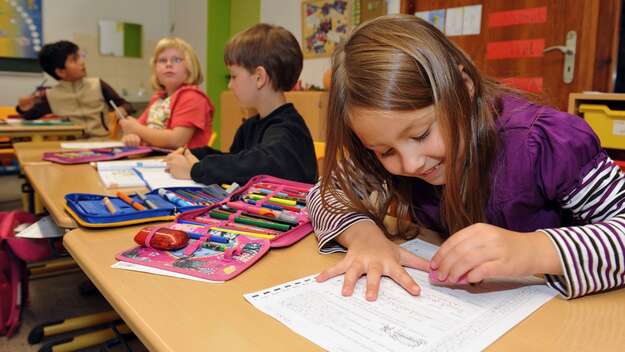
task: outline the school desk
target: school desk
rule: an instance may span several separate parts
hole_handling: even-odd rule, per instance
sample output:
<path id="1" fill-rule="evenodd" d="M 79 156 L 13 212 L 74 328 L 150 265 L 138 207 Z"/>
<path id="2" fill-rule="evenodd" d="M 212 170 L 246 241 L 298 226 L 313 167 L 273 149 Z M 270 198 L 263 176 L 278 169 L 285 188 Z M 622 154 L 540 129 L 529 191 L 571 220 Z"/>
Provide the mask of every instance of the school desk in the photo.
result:
<path id="1" fill-rule="evenodd" d="M 47 161 L 43 161 L 42 158 L 45 152 L 57 151 L 62 150 L 60 141 L 42 141 L 40 142 L 18 142 L 13 144 L 13 149 L 14 147 L 16 157 L 20 165 L 24 166 L 29 163 L 50 163 Z"/>
<path id="2" fill-rule="evenodd" d="M 100 180 L 96 169 L 92 166 L 88 164 L 68 165 L 41 162 L 39 163 L 28 163 L 23 166 L 24 172 L 36 193 L 40 196 L 44 207 L 48 210 L 52 218 L 57 225 L 62 228 L 76 228 L 77 224 L 64 210 L 65 201 L 64 196 L 69 193 L 83 193 L 106 194 L 113 196 L 120 189 L 106 189 L 102 184 Z M 124 188 L 124 192 L 144 192 L 148 189 L 144 187 L 138 188 Z"/>
<path id="3" fill-rule="evenodd" d="M 7 136 L 11 138 L 20 137 L 31 137 L 32 141 L 37 142 L 43 141 L 45 136 L 73 136 L 78 137 L 82 136 L 86 126 L 80 124 L 54 125 L 27 125 L 19 123 L 20 124 L 10 124 L 0 125 L 0 136 Z"/>
<path id="4" fill-rule="evenodd" d="M 99 231 L 75 229 L 64 236 L 64 245 L 90 279 L 148 349 L 154 351 L 321 351 L 319 347 L 255 308 L 244 299 L 243 294 L 263 289 L 319 272 L 340 260 L 342 255 L 318 255 L 316 249 L 316 241 L 312 235 L 291 247 L 272 250 L 256 264 L 236 278 L 223 284 L 212 284 L 110 268 L 116 254 L 133 246 L 133 236 L 142 226 Z M 595 351 L 621 350 L 625 343 L 623 329 L 625 322 L 625 288 L 571 301 L 555 298 L 518 325 L 489 347 L 487 351 L 578 351 L 582 350 Z"/>

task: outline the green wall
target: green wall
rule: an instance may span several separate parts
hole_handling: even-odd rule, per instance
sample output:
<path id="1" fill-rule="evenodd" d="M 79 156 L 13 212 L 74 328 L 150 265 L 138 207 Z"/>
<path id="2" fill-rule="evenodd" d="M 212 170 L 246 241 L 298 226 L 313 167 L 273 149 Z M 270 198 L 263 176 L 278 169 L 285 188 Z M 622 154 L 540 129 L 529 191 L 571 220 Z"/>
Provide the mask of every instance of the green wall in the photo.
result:
<path id="1" fill-rule="evenodd" d="M 260 21 L 260 0 L 230 0 L 231 7 L 230 8 L 230 36 L 233 36 L 239 32 L 244 30 Z"/>
<path id="2" fill-rule="evenodd" d="M 223 50 L 230 37 L 239 32 L 259 22 L 260 18 L 260 0 L 208 0 L 207 29 L 207 50 L 206 89 L 207 93 L 215 105 L 216 110 L 213 116 L 213 131 L 221 131 L 220 103 L 219 98 L 221 92 L 227 89 L 227 71 L 223 61 Z M 221 147 L 220 133 L 219 132 L 216 144 L 217 149 Z"/>

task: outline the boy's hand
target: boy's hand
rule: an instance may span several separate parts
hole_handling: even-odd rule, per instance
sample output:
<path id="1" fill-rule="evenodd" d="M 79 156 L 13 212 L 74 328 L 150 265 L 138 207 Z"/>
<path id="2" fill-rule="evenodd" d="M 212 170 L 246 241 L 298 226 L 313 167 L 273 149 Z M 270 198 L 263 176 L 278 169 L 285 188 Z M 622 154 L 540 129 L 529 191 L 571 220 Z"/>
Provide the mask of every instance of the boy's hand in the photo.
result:
<path id="1" fill-rule="evenodd" d="M 136 134 L 132 133 L 131 134 L 127 134 L 122 137 L 122 141 L 126 146 L 130 146 L 135 147 L 140 146 L 142 141 L 140 137 Z"/>
<path id="2" fill-rule="evenodd" d="M 127 118 L 123 119 L 118 119 L 118 123 L 119 125 L 122 129 L 124 134 L 130 134 L 134 133 L 136 134 L 139 129 L 143 126 L 134 118 Z"/>
<path id="3" fill-rule="evenodd" d="M 372 222 L 358 222 L 347 229 L 338 239 L 340 243 L 348 248 L 347 256 L 336 265 L 326 270 L 317 276 L 317 281 L 322 282 L 339 275 L 345 274 L 342 292 L 343 296 L 350 296 L 353 292 L 356 283 L 361 276 L 366 275 L 366 300 L 371 301 L 377 300 L 381 277 L 387 275 L 412 295 L 420 294 L 420 288 L 402 266 L 414 268 L 428 272 L 429 264 L 426 260 L 411 253 L 387 239 L 381 230 Z"/>
<path id="4" fill-rule="evenodd" d="M 496 277 L 521 277 L 540 273 L 561 274 L 562 270 L 556 249 L 546 234 L 540 232 L 526 233 L 515 232 L 491 225 L 485 224 L 475 224 L 457 232 L 444 242 L 431 261 L 431 270 L 436 271 L 437 280 L 444 284 L 455 284 L 464 281 L 471 283 L 477 283 L 487 278 Z"/>
<path id="5" fill-rule="evenodd" d="M 19 108 L 23 111 L 27 111 L 33 108 L 38 98 L 38 97 L 34 95 L 29 95 L 31 96 L 26 96 L 18 98 L 18 104 Z"/>
<path id="6" fill-rule="evenodd" d="M 193 164 L 184 156 L 180 153 L 175 151 L 166 156 L 164 160 L 167 165 L 167 170 L 174 178 L 179 179 L 191 179 L 190 171 Z"/>

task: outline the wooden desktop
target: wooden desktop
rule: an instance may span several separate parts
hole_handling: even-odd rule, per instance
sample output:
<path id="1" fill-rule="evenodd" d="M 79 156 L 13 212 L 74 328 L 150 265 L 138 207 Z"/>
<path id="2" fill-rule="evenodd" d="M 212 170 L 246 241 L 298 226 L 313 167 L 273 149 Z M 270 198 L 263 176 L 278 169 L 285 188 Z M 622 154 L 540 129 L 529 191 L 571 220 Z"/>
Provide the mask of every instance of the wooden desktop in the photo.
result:
<path id="1" fill-rule="evenodd" d="M 134 246 L 133 236 L 142 226 L 136 226 L 102 231 L 76 229 L 64 236 L 64 244 L 83 270 L 133 331 L 151 351 L 249 351 L 319 351 L 319 347 L 253 307 L 244 299 L 243 294 L 260 290 L 319 272 L 342 259 L 342 254 L 320 255 L 316 249 L 316 241 L 312 235 L 291 247 L 272 250 L 251 268 L 229 282 L 218 284 L 212 284 L 111 268 L 116 254 Z M 546 350 L 597 351 L 620 350 L 625 344 L 625 334 L 621 333 L 625 325 L 625 290 L 621 289 L 568 301 L 556 297 L 511 330 L 489 347 L 487 351 L 525 351 Z"/>

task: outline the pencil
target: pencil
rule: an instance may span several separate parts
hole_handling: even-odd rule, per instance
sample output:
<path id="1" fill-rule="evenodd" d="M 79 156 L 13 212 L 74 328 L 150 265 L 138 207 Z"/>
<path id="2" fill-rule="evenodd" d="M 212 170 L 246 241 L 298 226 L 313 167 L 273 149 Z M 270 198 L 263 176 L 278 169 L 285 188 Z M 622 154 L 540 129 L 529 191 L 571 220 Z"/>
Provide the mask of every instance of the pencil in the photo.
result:
<path id="1" fill-rule="evenodd" d="M 112 99 L 110 100 L 109 101 L 110 105 L 112 106 L 115 112 L 119 119 L 124 119 L 126 118 L 121 112 L 117 106 Z"/>
<path id="2" fill-rule="evenodd" d="M 130 205 L 135 209 L 141 211 L 146 209 L 144 206 L 139 203 L 132 200 L 129 196 L 122 192 L 117 192 L 116 194 L 121 200 Z"/>
<path id="3" fill-rule="evenodd" d="M 148 199 L 147 198 L 144 194 L 138 193 L 137 194 L 140 200 L 146 204 L 148 208 L 153 209 L 157 209 L 158 207 L 154 202 Z"/>
<path id="4" fill-rule="evenodd" d="M 276 237 L 275 235 L 264 234 L 260 234 L 251 232 L 235 230 L 223 228 L 215 227 L 210 227 L 211 230 L 214 230 L 224 232 L 241 235 L 249 236 L 259 238 L 272 239 Z"/>
<path id="5" fill-rule="evenodd" d="M 111 214 L 115 214 L 116 213 L 116 209 L 108 197 L 104 197 L 102 200 L 103 203 L 108 210 Z"/>

